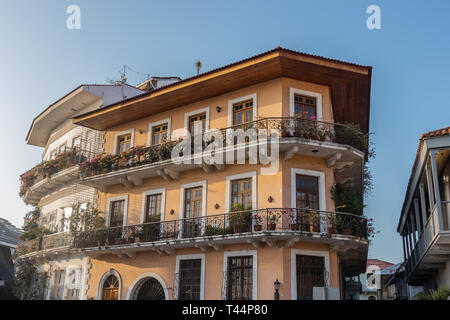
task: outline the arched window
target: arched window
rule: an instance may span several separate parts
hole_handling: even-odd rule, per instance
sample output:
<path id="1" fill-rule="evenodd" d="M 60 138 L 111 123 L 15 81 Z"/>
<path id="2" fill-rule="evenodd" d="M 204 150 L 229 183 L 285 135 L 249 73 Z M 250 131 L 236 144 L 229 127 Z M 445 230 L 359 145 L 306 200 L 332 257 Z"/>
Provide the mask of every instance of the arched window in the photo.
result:
<path id="1" fill-rule="evenodd" d="M 132 297 L 133 300 L 165 300 L 165 294 L 164 289 L 160 282 L 156 278 L 151 277 L 141 280 L 138 284 L 136 288 Z"/>
<path id="2" fill-rule="evenodd" d="M 102 300 L 118 300 L 119 296 L 119 286 L 120 288 L 119 280 L 115 275 L 111 274 L 105 280 L 103 284 L 102 291 Z"/>

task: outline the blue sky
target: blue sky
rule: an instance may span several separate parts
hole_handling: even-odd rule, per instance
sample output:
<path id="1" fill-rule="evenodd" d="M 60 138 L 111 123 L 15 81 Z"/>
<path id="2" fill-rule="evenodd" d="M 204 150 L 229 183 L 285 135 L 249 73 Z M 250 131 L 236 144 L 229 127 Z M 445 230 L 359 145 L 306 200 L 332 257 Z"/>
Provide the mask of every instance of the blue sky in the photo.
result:
<path id="1" fill-rule="evenodd" d="M 3 144 L 1 160 L 1 216 L 20 226 L 24 214 L 29 210 L 18 196 L 19 175 L 39 162 L 42 149 L 25 144 L 25 136 L 33 118 L 46 107 L 81 83 L 104 83 L 107 79 L 117 78 L 119 69 L 125 64 L 140 72 L 155 75 L 177 75 L 185 78 L 195 74 L 194 62 L 201 59 L 204 71 L 280 46 L 296 50 L 371 66 L 373 70 L 370 120 L 377 155 L 371 164 L 374 181 L 374 192 L 367 202 L 366 214 L 374 219 L 379 232 L 369 250 L 369 256 L 399 263 L 402 258 L 401 240 L 396 231 L 397 223 L 420 134 L 427 131 L 450 125 L 450 107 L 447 101 L 450 69 L 450 48 L 448 15 L 450 11 L 450 2 L 434 0 L 424 1 L 349 0 L 343 1 L 323 0 L 262 2 L 258 1 L 75 1 L 12 1 L 0 0 L 0 104 L 3 116 L 3 124 L 0 128 Z M 368 30 L 366 26 L 366 7 L 375 3 L 381 7 L 381 30 Z M 71 3 L 81 7 L 81 30 L 66 29 L 66 9 Z M 145 79 L 144 75 L 129 72 L 129 83 L 134 84 Z"/>

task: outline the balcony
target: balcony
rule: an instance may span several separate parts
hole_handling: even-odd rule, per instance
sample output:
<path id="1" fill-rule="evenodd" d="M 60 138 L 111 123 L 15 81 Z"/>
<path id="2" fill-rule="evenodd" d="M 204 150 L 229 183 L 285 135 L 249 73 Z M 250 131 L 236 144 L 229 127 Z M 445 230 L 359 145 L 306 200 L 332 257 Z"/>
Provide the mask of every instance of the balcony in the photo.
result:
<path id="1" fill-rule="evenodd" d="M 68 149 L 58 155 L 57 155 L 55 159 L 44 161 L 22 175 L 21 176 L 21 185 L 19 194 L 23 199 L 26 204 L 37 205 L 41 198 L 65 186 L 67 186 L 79 179 L 79 165 L 88 159 L 92 157 L 92 153 L 88 151 L 76 149 Z"/>
<path id="2" fill-rule="evenodd" d="M 264 118 L 241 125 L 218 130 L 223 136 L 222 148 L 215 150 L 217 154 L 244 149 L 247 158 L 249 147 L 272 141 L 266 136 L 276 129 L 279 133 L 279 151 L 285 154 L 285 159 L 288 160 L 296 154 L 325 158 L 328 166 L 336 169 L 336 181 L 342 183 L 349 182 L 361 187 L 361 174 L 364 161 L 368 154 L 368 135 L 363 133 L 353 126 L 309 120 L 298 118 L 288 117 L 286 118 Z M 202 152 L 194 153 L 193 143 L 191 143 L 191 163 L 175 164 L 171 159 L 171 152 L 178 143 L 177 141 L 171 141 L 160 145 L 147 147 L 135 147 L 128 151 L 119 155 L 100 155 L 83 164 L 81 169 L 82 177 L 82 184 L 94 187 L 106 192 L 108 187 L 117 184 L 122 184 L 128 188 L 142 185 L 144 179 L 156 176 L 160 176 L 169 181 L 178 179 L 181 172 L 198 168 L 202 168 L 207 173 L 217 170 L 222 171 L 225 165 L 221 164 L 209 165 L 204 162 Z M 243 133 L 247 133 L 249 129 L 266 130 L 267 134 L 262 134 L 260 130 L 253 141 L 249 139 L 242 141 L 232 136 L 232 130 L 242 129 Z M 214 142 L 214 138 L 208 138 L 203 134 L 203 148 Z M 194 141 L 197 137 L 193 137 L 190 141 Z M 227 138 L 232 142 L 227 143 Z"/>
<path id="3" fill-rule="evenodd" d="M 422 285 L 431 277 L 436 274 L 436 270 L 440 268 L 445 268 L 445 264 L 448 260 L 450 256 L 450 228 L 448 222 L 448 209 L 450 206 L 450 201 L 441 201 L 441 210 L 443 217 L 443 226 L 440 228 L 437 205 L 435 206 L 418 238 L 412 251 L 406 262 L 406 273 L 409 285 Z"/>
<path id="4" fill-rule="evenodd" d="M 58 233 L 47 235 L 40 237 L 27 241 L 21 242 L 18 249 L 21 258 L 33 258 L 39 256 L 47 256 L 57 254 L 63 251 L 69 252 L 67 251 L 72 247 L 74 237 L 68 232 L 61 232 Z"/>
<path id="5" fill-rule="evenodd" d="M 120 257 L 134 257 L 136 252 L 152 250 L 157 252 L 161 255 L 169 255 L 174 254 L 175 249 L 193 247 L 199 248 L 202 252 L 208 252 L 211 248 L 221 252 L 223 245 L 242 243 L 252 244 L 256 248 L 261 248 L 264 244 L 274 248 L 288 248 L 301 241 L 325 243 L 330 244 L 330 249 L 346 253 L 341 256 L 341 262 L 346 276 L 355 275 L 365 270 L 365 262 L 367 257 L 368 239 L 372 234 L 371 222 L 364 217 L 345 213 L 329 212 L 305 209 L 288 209 L 268 208 L 264 209 L 242 211 L 187 219 L 174 220 L 116 227 L 82 232 L 75 236 L 73 247 L 91 255 L 106 254 L 114 254 Z"/>

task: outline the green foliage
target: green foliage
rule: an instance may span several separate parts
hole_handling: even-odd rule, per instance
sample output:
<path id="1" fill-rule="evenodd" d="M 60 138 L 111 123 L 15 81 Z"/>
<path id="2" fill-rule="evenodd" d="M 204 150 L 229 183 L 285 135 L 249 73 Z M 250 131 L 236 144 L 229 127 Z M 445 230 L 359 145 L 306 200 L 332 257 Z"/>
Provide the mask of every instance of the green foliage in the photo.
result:
<path id="1" fill-rule="evenodd" d="M 225 227 L 225 230 L 223 227 L 219 227 L 208 225 L 205 228 L 205 236 L 211 236 L 216 235 L 229 234 L 233 233 L 233 230 L 231 226 Z"/>
<path id="2" fill-rule="evenodd" d="M 44 300 L 45 285 L 47 281 L 46 273 L 40 271 L 38 267 L 34 264 L 20 259 L 17 259 L 15 263 L 16 268 L 16 272 L 14 281 L 15 283 L 16 289 L 15 293 L 16 297 L 22 300 Z"/>
<path id="3" fill-rule="evenodd" d="M 25 215 L 24 220 L 23 230 L 24 232 L 21 237 L 20 240 L 26 241 L 38 238 L 48 234 L 52 234 L 50 230 L 44 227 L 39 225 L 40 216 L 41 214 L 40 209 L 36 207 L 34 210 L 29 212 Z"/>
<path id="4" fill-rule="evenodd" d="M 414 300 L 447 300 L 447 299 L 450 295 L 450 289 L 445 288 L 441 287 L 436 290 L 432 290 L 428 293 L 426 292 L 421 292 L 417 294 L 414 296 Z"/>
<path id="5" fill-rule="evenodd" d="M 230 224 L 233 228 L 237 227 L 246 228 L 252 225 L 252 211 L 247 208 L 247 209 L 241 204 L 237 203 L 233 205 L 232 211 L 229 215 Z"/>
<path id="6" fill-rule="evenodd" d="M 362 215 L 364 207 L 362 196 L 360 193 L 353 189 L 338 183 L 332 186 L 331 192 L 332 194 L 332 199 L 334 200 L 335 206 L 336 211 L 350 213 L 358 215 Z"/>
<path id="7" fill-rule="evenodd" d="M 63 217 L 63 223 L 68 223 L 70 232 L 74 234 L 83 231 L 99 229 L 105 226 L 105 221 L 103 216 L 103 212 L 100 211 L 92 205 L 94 204 L 88 203 L 86 207 L 82 208 L 78 203 L 72 207 L 72 212 L 69 218 Z"/>

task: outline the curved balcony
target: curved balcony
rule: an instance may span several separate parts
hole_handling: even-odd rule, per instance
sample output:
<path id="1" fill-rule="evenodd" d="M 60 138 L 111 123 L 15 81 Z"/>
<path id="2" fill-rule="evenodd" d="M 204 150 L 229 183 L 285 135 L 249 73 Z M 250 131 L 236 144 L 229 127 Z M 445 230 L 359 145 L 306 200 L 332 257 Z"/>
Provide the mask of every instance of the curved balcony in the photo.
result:
<path id="1" fill-rule="evenodd" d="M 41 198 L 65 186 L 67 186 L 79 179 L 79 165 L 92 157 L 92 153 L 88 151 L 76 149 L 68 149 L 58 155 L 55 159 L 43 161 L 25 173 L 21 175 L 21 185 L 19 194 L 23 199 L 26 204 L 37 205 Z"/>
<path id="2" fill-rule="evenodd" d="M 332 212 L 304 209 L 290 209 L 268 208 L 264 209 L 242 211 L 187 219 L 174 220 L 116 227 L 82 232 L 75 236 L 73 247 L 91 255 L 110 253 L 122 257 L 134 257 L 136 252 L 152 250 L 157 252 L 161 255 L 173 254 L 175 249 L 180 248 L 196 247 L 205 253 L 211 249 L 218 251 L 222 250 L 223 245 L 241 243 L 248 243 L 257 248 L 267 245 L 274 248 L 288 248 L 301 241 L 328 243 L 331 250 L 344 251 L 352 250 L 352 254 L 342 255 L 341 262 L 344 267 L 346 275 L 356 274 L 365 270 L 365 261 L 367 257 L 368 239 L 372 234 L 371 222 L 364 217 L 346 213 Z"/>
<path id="3" fill-rule="evenodd" d="M 247 158 L 250 146 L 258 146 L 263 143 L 270 143 L 270 135 L 275 128 L 279 134 L 279 151 L 285 154 L 285 159 L 288 160 L 296 154 L 325 158 L 329 167 L 335 167 L 337 182 L 350 182 L 360 185 L 362 167 L 368 152 L 368 136 L 352 125 L 344 125 L 290 117 L 282 118 L 275 118 L 264 118 L 237 126 L 216 130 L 223 134 L 223 147 L 216 150 L 216 154 L 243 149 Z M 160 145 L 147 147 L 135 147 L 130 150 L 119 155 L 99 155 L 81 166 L 82 179 L 81 183 L 105 191 L 110 185 L 122 184 L 129 188 L 142 185 L 142 180 L 151 177 L 160 176 L 169 181 L 178 179 L 180 172 L 201 167 L 206 172 L 211 172 L 216 169 L 220 171 L 224 169 L 224 164 L 209 165 L 204 162 L 202 152 L 195 153 L 193 142 L 197 137 L 191 137 L 191 163 L 175 164 L 171 159 L 171 153 L 178 141 L 167 142 Z M 247 133 L 249 129 L 257 129 L 257 135 L 253 136 L 255 140 L 251 140 L 247 137 L 242 140 L 238 140 Z M 209 133 L 204 133 L 202 139 L 202 147 L 206 148 L 215 139 L 204 137 Z M 233 130 L 242 130 L 233 137 Z"/>
<path id="4" fill-rule="evenodd" d="M 70 232 L 61 232 L 48 235 L 19 243 L 18 250 L 21 258 L 32 258 L 38 256 L 57 254 L 63 251 L 68 252 L 72 246 L 74 237 Z"/>

